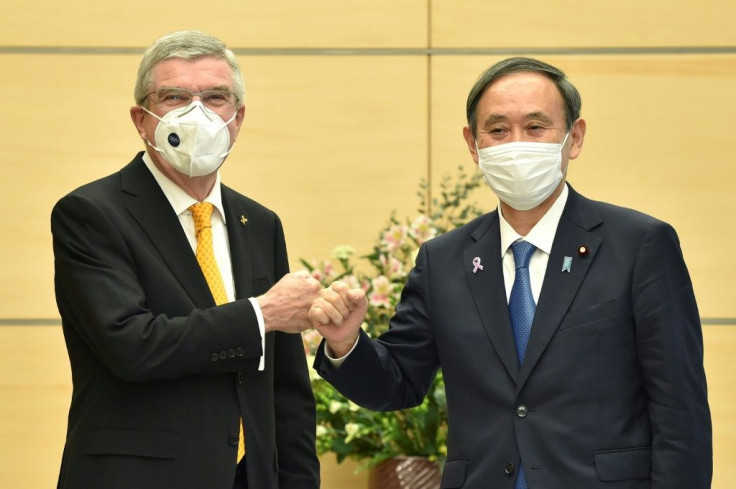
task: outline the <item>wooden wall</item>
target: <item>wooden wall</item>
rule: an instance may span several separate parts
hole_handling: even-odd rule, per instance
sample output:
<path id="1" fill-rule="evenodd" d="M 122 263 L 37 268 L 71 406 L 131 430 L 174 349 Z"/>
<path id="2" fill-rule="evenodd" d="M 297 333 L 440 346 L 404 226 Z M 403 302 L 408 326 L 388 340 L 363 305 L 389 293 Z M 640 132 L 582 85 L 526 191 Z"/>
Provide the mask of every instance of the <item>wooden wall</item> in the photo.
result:
<path id="1" fill-rule="evenodd" d="M 335 245 L 353 244 L 361 254 L 369 249 L 392 210 L 410 217 L 417 207 L 416 188 L 421 177 L 430 180 L 435 190 L 440 176 L 457 171 L 459 165 L 475 170 L 461 135 L 466 95 L 479 73 L 496 61 L 514 54 L 537 56 L 564 69 L 581 91 L 588 131 L 582 156 L 571 164 L 568 181 L 586 196 L 640 209 L 672 223 L 679 232 L 705 324 L 706 362 L 715 432 L 715 489 L 727 489 L 736 485 L 736 402 L 732 353 L 736 347 L 736 255 L 727 246 L 734 241 L 736 147 L 730 122 L 736 112 L 736 5 L 722 0 L 703 0 L 696 5 L 680 0 L 597 2 L 574 1 L 506 3 L 481 0 L 322 0 L 183 2 L 95 2 L 88 0 L 26 2 L 5 0 L 0 25 L 0 87 L 4 95 L 0 121 L 0 167 L 7 190 L 0 195 L 4 226 L 0 227 L 0 254 L 7 262 L 0 272 L 0 487 L 27 488 L 53 487 L 58 469 L 71 387 L 68 365 L 53 295 L 49 212 L 57 199 L 80 184 L 116 171 L 142 147 L 129 117 L 135 73 L 142 50 L 163 32 L 191 27 L 216 34 L 238 53 L 248 89 L 246 119 L 238 143 L 223 169 L 225 182 L 279 212 L 284 222 L 293 268 L 299 268 L 298 258 L 328 257 Z M 325 459 L 324 489 L 364 489 L 366 477 Z M 496 200 L 485 187 L 476 199 L 489 210 Z"/>

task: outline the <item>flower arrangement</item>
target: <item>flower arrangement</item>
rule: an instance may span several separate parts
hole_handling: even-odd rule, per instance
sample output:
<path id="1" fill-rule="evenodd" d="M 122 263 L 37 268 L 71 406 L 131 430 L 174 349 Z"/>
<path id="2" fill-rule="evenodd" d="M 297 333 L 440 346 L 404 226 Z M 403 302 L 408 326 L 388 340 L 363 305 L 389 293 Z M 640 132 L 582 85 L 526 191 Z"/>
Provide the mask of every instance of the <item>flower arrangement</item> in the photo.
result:
<path id="1" fill-rule="evenodd" d="M 428 184 L 422 180 L 418 193 L 420 204 L 416 218 L 402 221 L 392 214 L 387 225 L 381 232 L 372 253 L 361 258 L 369 265 L 367 272 L 354 263 L 355 250 L 349 246 L 338 246 L 333 252 L 332 259 L 314 261 L 300 260 L 310 273 L 326 287 L 336 280 L 346 281 L 351 287 L 361 287 L 365 290 L 369 305 L 363 329 L 372 338 L 387 330 L 410 270 L 421 245 L 436 236 L 461 225 L 483 212 L 473 203 L 467 203 L 470 193 L 480 185 L 482 178 L 479 172 L 468 176 L 461 167 L 455 180 L 445 176 L 441 181 L 439 198 L 431 199 L 431 210 L 429 205 Z M 374 412 L 360 407 L 346 399 L 329 384 L 310 369 L 311 381 L 316 401 L 317 415 L 317 450 L 320 455 L 329 452 L 335 453 L 338 463 L 347 458 L 362 462 L 363 467 L 370 468 L 389 458 L 402 455 L 426 457 L 441 464 L 446 454 L 447 412 L 443 375 L 440 370 L 421 405 L 411 409 L 389 412 Z M 321 340 L 320 335 L 313 329 L 302 334 L 306 353 L 312 359 Z"/>

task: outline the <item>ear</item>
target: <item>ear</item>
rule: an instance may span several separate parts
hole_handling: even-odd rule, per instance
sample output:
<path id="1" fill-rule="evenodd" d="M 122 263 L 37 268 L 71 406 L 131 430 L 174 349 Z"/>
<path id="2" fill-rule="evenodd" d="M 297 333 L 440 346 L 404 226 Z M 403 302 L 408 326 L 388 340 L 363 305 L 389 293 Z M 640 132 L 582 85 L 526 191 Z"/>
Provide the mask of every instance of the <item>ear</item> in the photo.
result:
<path id="1" fill-rule="evenodd" d="M 475 138 L 470 129 L 468 125 L 463 128 L 463 136 L 465 140 L 472 157 L 476 165 L 478 164 L 478 157 L 476 143 Z"/>
<path id="2" fill-rule="evenodd" d="M 141 107 L 136 105 L 130 108 L 130 113 L 131 119 L 134 124 L 139 135 L 143 140 L 147 140 L 147 134 L 144 125 L 143 121 L 146 114 Z"/>
<path id="3" fill-rule="evenodd" d="M 582 150 L 582 148 L 586 131 L 586 123 L 584 119 L 580 118 L 574 122 L 572 129 L 571 127 L 570 136 L 571 142 L 569 155 L 569 159 L 573 159 L 577 158 Z"/>

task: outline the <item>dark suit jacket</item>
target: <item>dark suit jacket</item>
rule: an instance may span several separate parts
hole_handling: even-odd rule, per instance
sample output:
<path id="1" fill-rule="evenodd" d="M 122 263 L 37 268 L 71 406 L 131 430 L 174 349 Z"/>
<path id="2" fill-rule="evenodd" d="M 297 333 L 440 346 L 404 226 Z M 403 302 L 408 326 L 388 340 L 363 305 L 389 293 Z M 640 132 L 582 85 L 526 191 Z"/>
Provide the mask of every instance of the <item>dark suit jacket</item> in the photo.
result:
<path id="1" fill-rule="evenodd" d="M 702 489 L 710 487 L 712 468 L 711 426 L 703 364 L 702 333 L 692 287 L 675 232 L 669 225 L 639 213 L 586 199 L 571 189 L 553 244 L 523 367 L 519 368 L 510 322 L 501 263 L 499 220 L 495 211 L 423 245 L 389 330 L 376 342 L 362 334 L 356 348 L 337 370 L 320 353 L 314 367 L 346 396 L 371 410 L 391 410 L 419 404 L 439 367 L 444 371 L 449 413 L 448 456 L 443 475 L 442 488 L 512 489 L 521 458 L 530 489 L 656 488 L 661 489 Z M 484 269 L 473 273 L 473 258 L 480 257 Z M 562 269 L 565 256 L 573 258 L 569 273 Z M 580 245 L 587 247 L 588 254 L 579 254 Z"/>
<path id="2" fill-rule="evenodd" d="M 255 313 L 248 299 L 266 292 L 289 269 L 281 224 L 276 214 L 223 185 L 222 189 L 237 300 L 217 308 L 175 212 L 139 155 L 120 172 L 77 189 L 56 203 L 51 220 L 54 247 L 56 295 L 72 369 L 73 391 L 59 484 L 59 488 L 124 489 L 229 489 L 233 487 L 240 416 L 245 422 L 247 476 L 251 487 L 273 489 L 319 488 L 318 462 L 315 451 L 315 408 L 300 335 L 266 334 L 266 371 L 256 371 L 263 350 Z"/>

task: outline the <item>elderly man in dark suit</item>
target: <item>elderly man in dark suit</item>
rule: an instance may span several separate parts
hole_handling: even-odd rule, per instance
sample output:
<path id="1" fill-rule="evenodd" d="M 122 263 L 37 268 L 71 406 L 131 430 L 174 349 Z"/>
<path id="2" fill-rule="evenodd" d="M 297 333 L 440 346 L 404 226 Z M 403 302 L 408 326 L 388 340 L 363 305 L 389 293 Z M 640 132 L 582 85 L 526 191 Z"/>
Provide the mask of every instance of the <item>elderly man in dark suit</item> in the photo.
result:
<path id="1" fill-rule="evenodd" d="M 442 488 L 487 489 L 709 489 L 712 471 L 711 424 L 703 365 L 703 342 L 697 306 L 676 233 L 670 225 L 638 212 L 584 198 L 564 181 L 569 160 L 580 155 L 586 130 L 579 93 L 559 69 L 531 58 L 510 58 L 486 70 L 469 93 L 464 134 L 471 155 L 500 201 L 499 208 L 422 246 L 387 333 L 372 342 L 359 328 L 367 306 L 364 294 L 336 281 L 313 305 L 309 316 L 327 342 L 314 363 L 320 374 L 356 403 L 374 410 L 391 410 L 419 405 L 439 367 L 444 371 L 449 415 L 448 453 L 442 480 Z"/>
<path id="2" fill-rule="evenodd" d="M 306 274 L 289 274 L 282 224 L 275 213 L 222 184 L 218 170 L 234 143 L 244 117 L 244 82 L 236 57 L 216 37 L 185 30 L 161 37 L 146 51 L 140 64 L 131 118 L 146 148 L 119 172 L 76 189 L 57 203 L 52 214 L 56 293 L 72 370 L 73 390 L 66 441 L 59 480 L 59 488 L 140 489 L 224 489 L 248 487 L 262 489 L 318 489 L 319 465 L 315 450 L 315 407 L 300 335 L 292 334 L 309 326 L 308 309 L 319 292 L 319 284 Z"/>

